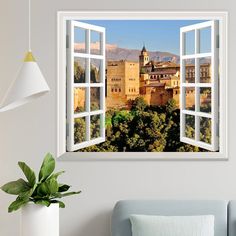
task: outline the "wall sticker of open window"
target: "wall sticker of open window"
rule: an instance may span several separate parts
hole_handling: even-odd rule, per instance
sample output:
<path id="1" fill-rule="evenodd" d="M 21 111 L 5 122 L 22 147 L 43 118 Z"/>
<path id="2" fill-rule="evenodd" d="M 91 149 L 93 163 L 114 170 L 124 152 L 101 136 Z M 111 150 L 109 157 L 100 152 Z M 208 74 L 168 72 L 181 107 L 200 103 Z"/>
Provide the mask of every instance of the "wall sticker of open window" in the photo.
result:
<path id="1" fill-rule="evenodd" d="M 105 141 L 105 28 L 96 26 L 81 22 L 75 21 L 68 21 L 67 24 L 67 91 L 67 150 L 72 151 L 98 144 Z"/>
<path id="2" fill-rule="evenodd" d="M 201 23 L 180 28 L 180 71 L 181 75 L 180 94 L 180 141 L 211 151 L 219 151 L 219 87 L 218 83 L 219 77 L 219 44 L 218 40 L 219 30 L 218 21 L 209 21 Z"/>

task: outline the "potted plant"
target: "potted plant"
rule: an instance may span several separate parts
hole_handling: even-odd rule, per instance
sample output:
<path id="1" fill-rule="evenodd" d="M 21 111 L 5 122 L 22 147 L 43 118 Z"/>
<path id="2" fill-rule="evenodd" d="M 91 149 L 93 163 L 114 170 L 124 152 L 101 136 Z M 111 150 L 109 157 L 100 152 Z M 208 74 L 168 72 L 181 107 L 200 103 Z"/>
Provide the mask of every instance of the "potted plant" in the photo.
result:
<path id="1" fill-rule="evenodd" d="M 21 236 L 59 236 L 59 207 L 64 209 L 65 205 L 60 199 L 67 196 L 78 194 L 82 191 L 74 192 L 68 192 L 70 186 L 66 184 L 62 184 L 58 182 L 58 177 L 65 172 L 63 171 L 53 173 L 55 168 L 55 160 L 49 152 L 45 157 L 41 166 L 38 176 L 38 180 L 37 181 L 35 173 L 25 162 L 17 162 L 23 172 L 27 180 L 21 178 L 15 181 L 10 182 L 2 186 L 0 189 L 9 194 L 17 195 L 16 200 L 9 205 L 8 212 L 12 212 L 21 208 L 22 212 L 21 216 L 22 218 Z"/>

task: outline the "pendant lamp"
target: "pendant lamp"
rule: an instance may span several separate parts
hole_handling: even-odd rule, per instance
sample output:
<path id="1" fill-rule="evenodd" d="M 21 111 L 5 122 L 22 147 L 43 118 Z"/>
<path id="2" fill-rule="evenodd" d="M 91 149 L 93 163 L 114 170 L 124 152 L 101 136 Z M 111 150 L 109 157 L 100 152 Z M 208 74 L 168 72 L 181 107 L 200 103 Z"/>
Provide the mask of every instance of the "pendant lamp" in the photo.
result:
<path id="1" fill-rule="evenodd" d="M 6 94 L 0 107 L 0 112 L 2 112 L 13 109 L 29 102 L 45 94 L 50 90 L 40 69 L 31 51 L 31 32 L 30 34 L 31 26 L 31 5 L 29 0 L 29 21 L 28 25 L 29 41 L 29 46 L 28 51 L 25 56 L 23 64 L 20 69 L 18 75 L 9 88 Z"/>

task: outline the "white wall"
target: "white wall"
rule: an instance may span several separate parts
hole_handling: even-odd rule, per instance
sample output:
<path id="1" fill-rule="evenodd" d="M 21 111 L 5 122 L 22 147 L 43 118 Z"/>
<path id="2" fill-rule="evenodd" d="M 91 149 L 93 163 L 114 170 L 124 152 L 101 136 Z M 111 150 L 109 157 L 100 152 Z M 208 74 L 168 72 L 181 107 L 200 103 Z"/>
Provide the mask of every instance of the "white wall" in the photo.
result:
<path id="1" fill-rule="evenodd" d="M 52 90 L 50 94 L 32 103 L 12 111 L 0 114 L 0 185 L 19 176 L 20 172 L 17 166 L 17 160 L 25 161 L 34 168 L 38 168 L 44 154 L 49 151 L 55 154 L 56 142 L 56 113 L 56 14 L 57 10 L 168 10 L 228 10 L 230 14 L 229 37 L 229 112 L 229 161 L 192 161 L 166 162 L 162 161 L 150 162 L 58 162 L 58 169 L 65 169 L 67 173 L 62 180 L 73 185 L 74 189 L 81 189 L 84 193 L 78 197 L 72 197 L 66 201 L 68 207 L 60 211 L 61 219 L 61 236 L 109 236 L 109 222 L 112 208 L 117 200 L 124 199 L 140 198 L 199 199 L 236 199 L 236 152 L 234 148 L 235 142 L 236 121 L 235 97 L 236 82 L 234 75 L 236 33 L 235 29 L 236 17 L 236 7 L 233 0 L 204 0 L 192 1 L 176 0 L 163 1 L 151 0 L 147 1 L 127 0 L 112 1 L 108 0 L 92 1 L 64 0 L 43 0 L 39 1 L 33 0 L 32 5 L 32 48 L 40 66 Z M 0 0 L 0 100 L 14 77 L 27 47 L 27 0 Z M 0 236 L 18 236 L 20 224 L 19 219 L 19 213 L 7 214 L 7 205 L 13 198 L 0 191 Z"/>

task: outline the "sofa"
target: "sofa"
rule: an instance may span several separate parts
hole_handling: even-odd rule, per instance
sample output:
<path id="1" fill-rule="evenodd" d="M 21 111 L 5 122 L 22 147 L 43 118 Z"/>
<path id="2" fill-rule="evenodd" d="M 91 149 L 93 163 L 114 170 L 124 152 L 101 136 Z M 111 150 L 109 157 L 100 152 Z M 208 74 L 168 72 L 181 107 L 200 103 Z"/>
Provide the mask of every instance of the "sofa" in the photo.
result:
<path id="1" fill-rule="evenodd" d="M 204 215 L 214 215 L 215 219 L 214 229 L 215 233 L 215 236 L 236 236 L 236 201 L 210 200 L 123 200 L 116 203 L 112 214 L 111 225 L 111 232 L 112 236 L 132 236 L 131 228 L 131 224 L 129 218 L 131 214 L 150 215 L 177 216 Z"/>

